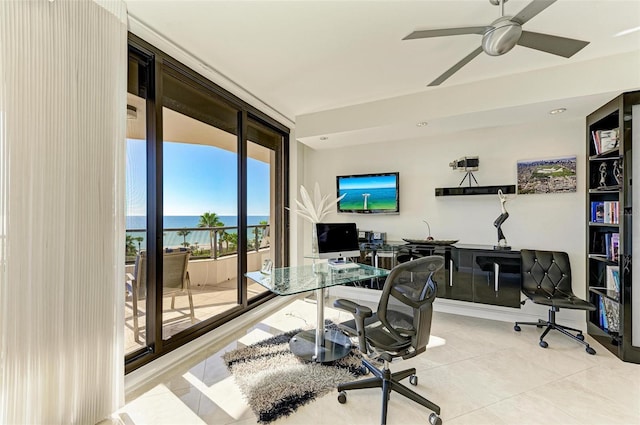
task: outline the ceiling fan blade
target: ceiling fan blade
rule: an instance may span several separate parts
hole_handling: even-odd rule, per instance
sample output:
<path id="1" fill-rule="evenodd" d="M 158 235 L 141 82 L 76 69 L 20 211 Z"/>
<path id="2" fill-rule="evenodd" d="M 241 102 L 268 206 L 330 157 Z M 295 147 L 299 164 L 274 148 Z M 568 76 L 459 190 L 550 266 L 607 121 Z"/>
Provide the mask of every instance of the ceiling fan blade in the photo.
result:
<path id="1" fill-rule="evenodd" d="M 403 38 L 403 40 L 418 39 L 434 37 L 457 35 L 473 34 L 477 34 L 481 35 L 485 33 L 488 29 L 493 28 L 489 26 L 477 26 L 475 27 L 471 27 L 449 28 L 444 29 L 422 30 L 415 31 Z"/>
<path id="2" fill-rule="evenodd" d="M 558 0 L 534 0 L 525 7 L 525 8 L 512 18 L 512 21 L 518 22 L 522 25 L 534 17 L 548 7 Z"/>
<path id="3" fill-rule="evenodd" d="M 569 58 L 589 44 L 589 42 L 585 41 L 568 38 L 546 34 L 527 31 L 523 31 L 517 44 L 526 47 L 542 51 L 567 58 Z"/>
<path id="4" fill-rule="evenodd" d="M 483 52 L 482 46 L 478 48 L 464 58 L 460 61 L 450 68 L 444 73 L 437 78 L 435 80 L 428 84 L 428 86 L 435 86 L 439 85 L 447 79 L 481 53 Z"/>

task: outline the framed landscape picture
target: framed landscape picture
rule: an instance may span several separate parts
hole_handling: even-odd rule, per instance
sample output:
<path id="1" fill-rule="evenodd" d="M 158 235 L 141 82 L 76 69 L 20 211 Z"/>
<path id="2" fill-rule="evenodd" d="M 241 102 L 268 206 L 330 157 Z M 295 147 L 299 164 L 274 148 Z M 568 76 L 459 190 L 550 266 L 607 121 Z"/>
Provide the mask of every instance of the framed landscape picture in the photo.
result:
<path id="1" fill-rule="evenodd" d="M 576 171 L 576 155 L 563 157 L 529 160 L 519 160 L 517 163 L 517 177 L 518 175 L 517 190 L 518 194 L 560 193 L 569 192 L 576 192 L 577 188 Z"/>

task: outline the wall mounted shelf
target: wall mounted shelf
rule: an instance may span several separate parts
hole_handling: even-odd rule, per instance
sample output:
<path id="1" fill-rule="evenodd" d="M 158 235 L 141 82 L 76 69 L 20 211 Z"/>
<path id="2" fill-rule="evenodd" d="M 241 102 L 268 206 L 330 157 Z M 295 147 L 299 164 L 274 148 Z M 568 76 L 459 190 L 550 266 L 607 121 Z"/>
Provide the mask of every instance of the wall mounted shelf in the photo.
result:
<path id="1" fill-rule="evenodd" d="M 473 195 L 497 195 L 499 189 L 505 194 L 514 194 L 516 191 L 516 185 L 498 185 L 496 186 L 465 186 L 445 188 L 435 188 L 435 196 L 450 196 Z"/>

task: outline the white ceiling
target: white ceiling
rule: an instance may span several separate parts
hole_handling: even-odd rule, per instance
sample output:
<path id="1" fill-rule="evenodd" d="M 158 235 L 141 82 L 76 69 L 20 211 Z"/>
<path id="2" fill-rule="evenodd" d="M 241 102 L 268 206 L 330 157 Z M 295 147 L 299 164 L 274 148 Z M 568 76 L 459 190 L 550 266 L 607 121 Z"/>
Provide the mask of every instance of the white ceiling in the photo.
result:
<path id="1" fill-rule="evenodd" d="M 554 69 L 630 52 L 640 52 L 640 31 L 618 36 L 621 32 L 640 27 L 640 0 L 559 0 L 524 25 L 526 30 L 591 41 L 588 46 L 569 59 L 518 46 L 504 56 L 494 57 L 481 54 L 439 87 L 425 86 L 481 44 L 479 35 L 467 35 L 403 41 L 403 37 L 417 29 L 488 25 L 499 16 L 499 8 L 483 0 L 410 1 L 248 1 L 126 0 L 131 21 L 153 31 L 203 64 L 228 78 L 296 124 L 297 138 L 315 148 L 334 147 L 362 142 L 363 133 L 375 132 L 375 126 L 354 124 L 335 129 L 305 129 L 306 117 L 320 118 L 323 112 L 360 104 L 378 105 L 382 108 L 391 107 L 383 99 L 407 99 L 438 93 L 441 100 L 451 88 L 480 84 L 487 80 Z M 566 100 L 569 105 L 581 105 L 587 110 L 610 95 L 594 96 L 588 89 L 584 104 L 576 96 Z M 397 123 L 386 122 L 387 132 L 392 128 L 397 139 L 415 137 L 415 122 L 404 134 Z M 486 123 L 493 116 L 484 109 L 476 116 L 472 110 L 465 113 L 466 128 L 474 121 Z M 506 15 L 514 15 L 529 4 L 529 0 L 509 0 L 504 7 Z M 503 107 L 493 106 L 495 119 L 504 119 L 504 108 L 518 106 L 523 117 L 529 114 L 526 106 L 508 102 Z M 537 96 L 534 108 L 560 105 L 559 98 Z M 319 142 L 319 138 L 323 133 L 331 135 L 330 141 Z M 450 112 L 449 122 L 463 122 L 451 118 L 456 114 Z M 535 103 L 523 98 L 524 103 Z"/>

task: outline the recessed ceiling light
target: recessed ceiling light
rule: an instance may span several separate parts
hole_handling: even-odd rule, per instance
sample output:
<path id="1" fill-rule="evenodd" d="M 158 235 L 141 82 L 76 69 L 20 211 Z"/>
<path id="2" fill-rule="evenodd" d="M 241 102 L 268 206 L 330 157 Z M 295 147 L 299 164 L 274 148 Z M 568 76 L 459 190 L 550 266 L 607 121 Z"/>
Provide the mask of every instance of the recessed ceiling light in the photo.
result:
<path id="1" fill-rule="evenodd" d="M 566 111 L 566 108 L 558 108 L 550 111 L 549 113 L 553 115 L 562 113 Z"/>
<path id="2" fill-rule="evenodd" d="M 424 121 L 422 122 L 418 122 L 416 125 L 419 127 L 423 127 L 428 125 L 428 122 Z"/>
<path id="3" fill-rule="evenodd" d="M 329 138 L 327 136 L 324 136 L 320 137 L 320 140 L 326 140 Z"/>

